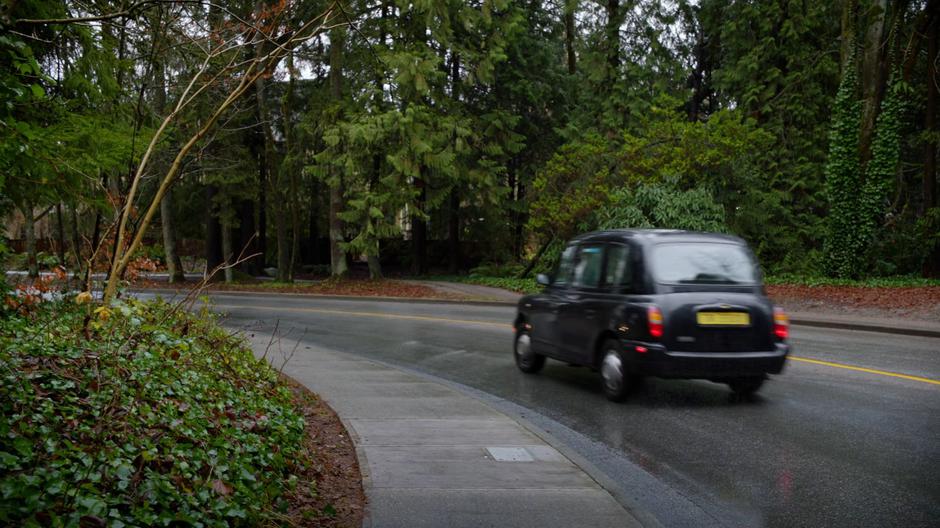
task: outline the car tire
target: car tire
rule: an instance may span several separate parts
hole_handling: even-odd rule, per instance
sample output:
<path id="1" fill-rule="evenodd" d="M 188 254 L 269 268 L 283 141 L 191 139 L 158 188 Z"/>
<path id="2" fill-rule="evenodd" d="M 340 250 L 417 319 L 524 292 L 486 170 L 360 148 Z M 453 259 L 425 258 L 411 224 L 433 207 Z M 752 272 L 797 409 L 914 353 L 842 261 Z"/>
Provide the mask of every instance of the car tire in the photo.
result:
<path id="1" fill-rule="evenodd" d="M 602 349 L 603 354 L 600 367 L 603 388 L 605 395 L 609 400 L 617 402 L 623 401 L 630 392 L 639 384 L 641 377 L 627 369 L 621 350 L 621 345 L 619 341 L 611 339 L 604 342 Z"/>
<path id="2" fill-rule="evenodd" d="M 514 356 L 517 367 L 523 372 L 529 374 L 533 374 L 539 372 L 544 366 L 546 357 L 533 351 L 530 334 L 525 331 L 519 331 L 515 337 L 514 346 Z"/>
<path id="3" fill-rule="evenodd" d="M 728 384 L 733 393 L 737 395 L 746 396 L 752 395 L 759 391 L 765 380 L 765 376 L 754 376 L 750 377 L 746 377 L 736 378 L 728 381 Z"/>

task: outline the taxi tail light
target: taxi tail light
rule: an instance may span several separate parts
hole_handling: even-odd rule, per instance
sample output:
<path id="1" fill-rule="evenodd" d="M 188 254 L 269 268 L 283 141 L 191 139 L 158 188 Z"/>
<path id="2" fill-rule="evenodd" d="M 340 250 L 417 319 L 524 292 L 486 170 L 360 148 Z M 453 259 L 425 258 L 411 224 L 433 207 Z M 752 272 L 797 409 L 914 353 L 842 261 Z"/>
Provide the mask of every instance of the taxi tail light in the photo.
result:
<path id="1" fill-rule="evenodd" d="M 663 335 L 663 316 L 661 310 L 656 306 L 649 306 L 647 310 L 649 334 L 654 338 L 661 338 Z"/>
<path id="2" fill-rule="evenodd" d="M 774 320 L 773 328 L 775 336 L 780 340 L 786 340 L 789 335 L 789 318 L 786 314 L 783 309 L 779 307 L 775 307 L 773 316 Z"/>

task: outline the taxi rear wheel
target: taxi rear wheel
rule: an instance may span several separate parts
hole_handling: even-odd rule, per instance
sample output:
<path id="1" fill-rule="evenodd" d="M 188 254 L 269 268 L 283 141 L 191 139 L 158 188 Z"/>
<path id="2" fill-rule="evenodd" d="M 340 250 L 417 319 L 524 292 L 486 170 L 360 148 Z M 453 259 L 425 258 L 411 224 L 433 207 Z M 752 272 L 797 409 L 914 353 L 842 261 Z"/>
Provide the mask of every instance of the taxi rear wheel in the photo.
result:
<path id="1" fill-rule="evenodd" d="M 516 365 L 522 372 L 532 374 L 539 372 L 544 366 L 546 357 L 537 353 L 532 349 L 531 338 L 528 332 L 524 331 L 519 331 L 516 336 L 514 344 L 514 354 Z"/>

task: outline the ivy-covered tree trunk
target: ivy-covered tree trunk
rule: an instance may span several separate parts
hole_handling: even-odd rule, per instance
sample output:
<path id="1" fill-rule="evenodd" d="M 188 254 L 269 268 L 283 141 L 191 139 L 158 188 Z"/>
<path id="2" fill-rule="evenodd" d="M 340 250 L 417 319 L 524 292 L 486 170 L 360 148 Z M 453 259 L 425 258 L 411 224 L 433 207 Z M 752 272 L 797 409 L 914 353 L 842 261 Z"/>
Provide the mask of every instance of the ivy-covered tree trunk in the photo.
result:
<path id="1" fill-rule="evenodd" d="M 936 118 L 938 99 L 940 92 L 937 63 L 940 58 L 938 54 L 938 28 L 940 28 L 940 17 L 935 17 L 928 32 L 927 77 L 927 100 L 925 112 L 925 128 L 927 139 L 925 143 L 924 170 L 922 179 L 923 209 L 924 214 L 928 214 L 933 209 L 937 207 L 937 166 L 938 132 Z M 935 243 L 925 262 L 923 272 L 926 277 L 940 277 L 940 244 Z"/>
<path id="2" fill-rule="evenodd" d="M 849 58 L 846 64 L 833 109 L 829 148 L 829 157 L 825 172 L 826 182 L 826 193 L 829 205 L 828 227 L 825 240 L 825 266 L 828 276 L 845 277 L 854 275 L 859 244 L 859 233 L 855 230 L 858 220 L 857 193 L 861 186 L 859 175 L 859 136 L 860 106 L 856 98 L 857 76 L 853 58 Z"/>

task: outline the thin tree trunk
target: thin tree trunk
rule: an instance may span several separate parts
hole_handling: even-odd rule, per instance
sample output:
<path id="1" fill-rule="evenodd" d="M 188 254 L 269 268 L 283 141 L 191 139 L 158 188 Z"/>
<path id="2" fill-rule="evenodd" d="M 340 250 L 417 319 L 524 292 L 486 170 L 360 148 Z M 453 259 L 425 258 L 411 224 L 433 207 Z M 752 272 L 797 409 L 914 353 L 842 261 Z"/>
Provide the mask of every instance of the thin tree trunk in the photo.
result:
<path id="1" fill-rule="evenodd" d="M 27 264 L 27 270 L 29 278 L 35 278 L 39 276 L 34 220 L 32 204 L 28 204 L 20 210 L 24 217 L 24 229 L 26 242 Z"/>
<path id="2" fill-rule="evenodd" d="M 347 274 L 348 270 L 345 252 L 340 245 L 344 240 L 343 234 L 344 228 L 343 222 L 338 215 L 344 210 L 344 188 L 341 173 L 334 173 L 330 185 L 329 233 L 331 261 L 331 272 L 333 276 L 343 276 Z M 343 97 L 343 48 L 345 40 L 345 27 L 337 27 L 330 31 L 330 67 L 329 78 L 332 98 L 338 103 Z"/>
<path id="3" fill-rule="evenodd" d="M 277 205 L 274 209 L 275 232 L 277 248 L 277 265 L 276 280 L 282 282 L 290 282 L 289 265 L 290 253 L 284 203 L 285 199 L 282 182 L 283 171 L 278 171 L 275 162 L 274 136 L 271 127 L 271 117 L 267 107 L 266 86 L 266 80 L 263 75 L 255 81 L 256 95 L 256 101 L 260 117 L 264 140 L 264 154 L 266 171 L 271 189 L 272 197 Z M 259 57 L 264 55 L 264 42 L 258 44 L 257 51 Z"/>
<path id="4" fill-rule="evenodd" d="M 293 107 L 293 97 L 295 82 L 295 73 L 293 52 L 287 55 L 288 82 L 287 89 L 283 99 L 282 112 L 286 158 L 284 165 L 286 170 L 290 189 L 290 195 L 288 199 L 290 207 L 290 217 L 291 239 L 288 275 L 290 281 L 294 279 L 296 269 L 300 259 L 300 237 L 301 233 L 299 195 L 299 171 L 294 159 L 295 154 L 293 142 L 293 125 L 290 117 Z"/>
<path id="5" fill-rule="evenodd" d="M 233 269 L 232 264 L 234 256 L 232 238 L 232 227 L 228 219 L 231 218 L 231 211 L 226 210 L 222 215 L 223 219 L 221 223 L 221 241 L 224 266 L 223 274 L 225 283 L 232 283 L 234 279 Z M 229 208 L 228 201 L 225 208 Z"/>
<path id="6" fill-rule="evenodd" d="M 205 247 L 206 271 L 211 272 L 217 268 L 223 262 L 223 258 L 221 245 L 222 229 L 217 212 L 217 206 L 215 203 L 215 197 L 218 193 L 218 187 L 209 184 L 206 188 L 206 210 L 207 210 Z"/>
<path id="7" fill-rule="evenodd" d="M 75 261 L 74 274 L 77 280 L 79 278 L 84 264 L 82 259 L 81 246 L 81 240 L 79 232 L 79 219 L 77 211 L 77 206 L 73 205 L 69 208 L 71 213 L 71 220 L 70 224 L 71 230 L 71 241 L 73 252 L 73 257 Z"/>
<path id="8" fill-rule="evenodd" d="M 66 241 L 64 222 L 62 217 L 63 213 L 61 202 L 56 204 L 57 240 L 56 254 L 59 261 L 59 265 L 63 267 L 67 267 L 66 260 Z"/>
<path id="9" fill-rule="evenodd" d="M 160 212 L 165 261 L 167 269 L 169 283 L 180 283 L 185 281 L 184 270 L 177 249 L 175 222 L 173 208 L 172 189 L 168 189 L 165 194 L 160 204 Z M 159 117 L 166 114 L 166 77 L 164 57 L 161 53 L 153 53 L 154 62 L 152 71 L 154 94 L 153 110 Z M 154 159 L 158 173 L 164 171 L 166 166 L 164 156 L 159 156 Z M 162 21 L 162 11 L 161 9 L 153 37 L 156 41 L 160 35 L 160 21 Z"/>
<path id="10" fill-rule="evenodd" d="M 458 193 L 458 186 L 456 183 L 451 190 L 449 199 L 448 222 L 449 257 L 449 271 L 452 275 L 458 273 L 461 264 L 460 239 L 460 199 Z M 453 100 L 458 103 L 460 99 L 460 55 L 456 52 L 452 52 L 451 77 L 451 95 Z"/>
<path id="11" fill-rule="evenodd" d="M 531 272 L 537 264 L 541 259 L 544 253 L 553 240 L 550 238 L 544 242 L 535 255 L 523 271 L 520 273 L 519 278 L 526 278 Z"/>
<path id="12" fill-rule="evenodd" d="M 165 258 L 168 275 L 168 282 L 175 283 L 185 282 L 185 277 L 181 260 L 177 248 L 175 221 L 173 215 L 173 207 L 172 190 L 168 190 L 160 204 L 160 210 L 163 241 Z"/>
<path id="13" fill-rule="evenodd" d="M 460 236 L 460 200 L 456 188 L 451 191 L 449 200 L 450 202 L 448 223 L 449 239 L 449 273 L 454 274 L 459 272 L 461 265 Z"/>
<path id="14" fill-rule="evenodd" d="M 427 273 L 427 221 L 416 213 L 411 214 L 411 226 L 413 257 L 412 262 L 412 273 L 415 275 L 423 275 Z M 426 208 L 427 190 L 427 185 L 423 178 L 420 177 L 415 179 L 414 184 L 418 191 L 418 196 L 416 204 L 416 208 L 424 213 Z"/>

